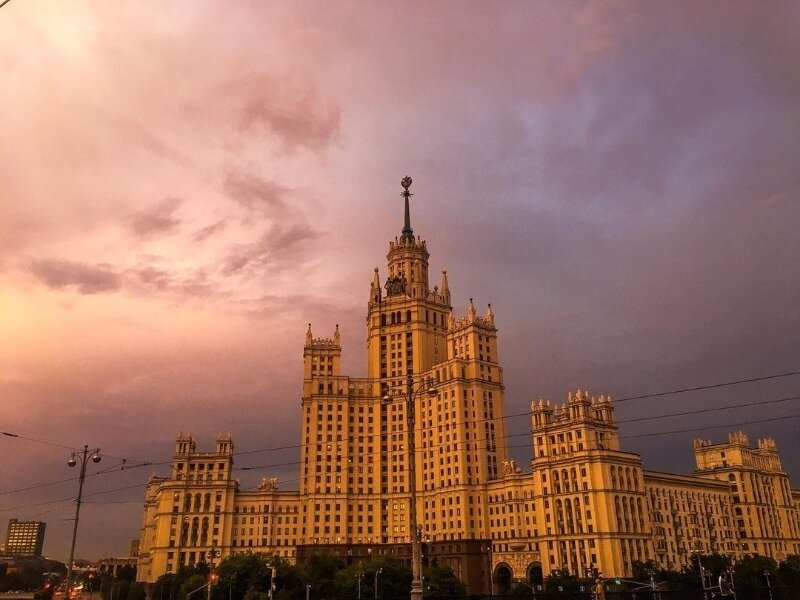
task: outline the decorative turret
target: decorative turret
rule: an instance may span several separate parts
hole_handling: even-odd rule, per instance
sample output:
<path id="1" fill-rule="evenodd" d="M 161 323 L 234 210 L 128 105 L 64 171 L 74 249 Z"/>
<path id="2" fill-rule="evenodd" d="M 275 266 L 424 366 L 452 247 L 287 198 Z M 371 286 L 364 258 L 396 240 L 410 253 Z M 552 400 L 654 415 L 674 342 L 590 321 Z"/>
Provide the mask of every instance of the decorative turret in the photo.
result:
<path id="1" fill-rule="evenodd" d="M 304 379 L 309 380 L 316 377 L 335 377 L 340 375 L 341 341 L 341 337 L 338 324 L 336 326 L 332 338 L 314 338 L 311 331 L 311 324 L 309 324 L 304 347 Z"/>
<path id="2" fill-rule="evenodd" d="M 379 268 L 375 267 L 374 271 L 374 275 L 370 287 L 370 303 L 377 303 L 381 301 L 381 288 L 379 274 Z"/>
<path id="3" fill-rule="evenodd" d="M 195 441 L 192 433 L 190 432 L 179 431 L 177 438 L 176 436 L 174 455 L 187 455 L 193 453 L 195 450 Z"/>
<path id="4" fill-rule="evenodd" d="M 494 320 L 494 312 L 493 312 L 491 304 L 488 304 L 487 312 L 486 313 L 485 318 L 486 322 L 492 324 L 490 325 L 494 325 L 495 321 Z"/>
<path id="5" fill-rule="evenodd" d="M 217 454 L 224 455 L 231 455 L 233 452 L 233 445 L 232 434 L 229 432 L 221 432 L 216 436 L 215 445 L 215 450 Z"/>
<path id="6" fill-rule="evenodd" d="M 449 305 L 450 303 L 450 295 L 449 284 L 447 274 L 447 270 L 442 270 L 442 274 L 441 281 L 439 288 L 439 292 L 441 296 L 442 303 Z"/>
<path id="7" fill-rule="evenodd" d="M 563 405 L 551 406 L 551 402 L 541 399 L 531 402 L 531 422 L 533 430 L 534 458 L 552 455 L 570 454 L 576 451 L 598 449 L 619 450 L 619 442 L 611 398 L 604 395 L 597 397 L 591 395 L 586 391 L 578 390 L 568 393 L 566 401 Z M 572 437 L 565 434 L 572 431 Z M 575 443 L 570 446 L 570 439 Z"/>

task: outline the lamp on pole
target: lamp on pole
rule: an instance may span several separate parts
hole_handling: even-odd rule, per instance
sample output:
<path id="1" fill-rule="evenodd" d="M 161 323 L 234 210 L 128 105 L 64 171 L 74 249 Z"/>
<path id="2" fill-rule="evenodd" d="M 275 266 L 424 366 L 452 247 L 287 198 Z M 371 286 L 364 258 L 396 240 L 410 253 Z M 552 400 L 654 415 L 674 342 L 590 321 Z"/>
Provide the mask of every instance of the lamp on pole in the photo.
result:
<path id="1" fill-rule="evenodd" d="M 95 464 L 101 462 L 100 448 L 90 449 L 86 444 L 82 451 L 77 451 L 73 452 L 67 464 L 71 467 L 75 467 L 80 462 L 79 486 L 78 491 L 71 543 L 67 574 L 65 582 L 65 592 L 69 599 L 73 567 L 74 555 L 82 498 L 82 491 L 86 474 L 86 469 L 89 459 Z"/>
<path id="2" fill-rule="evenodd" d="M 417 523 L 416 496 L 416 464 L 415 441 L 415 399 L 420 393 L 425 393 L 431 396 L 435 396 L 437 392 L 435 387 L 431 381 L 424 381 L 415 390 L 413 376 L 410 372 L 407 377 L 405 400 L 406 404 L 406 427 L 408 455 L 409 501 L 409 512 L 412 541 L 412 585 L 410 595 L 410 600 L 423 600 L 423 590 L 421 572 L 421 548 L 420 533 Z M 392 397 L 388 394 L 383 397 L 383 402 L 391 402 Z"/>
<path id="3" fill-rule="evenodd" d="M 378 588 L 378 578 L 381 573 L 382 573 L 383 569 L 382 567 L 376 570 L 374 574 L 374 600 L 378 600 L 379 595 Z"/>
<path id="4" fill-rule="evenodd" d="M 211 595 L 212 587 L 216 580 L 217 576 L 214 570 L 215 566 L 214 561 L 221 553 L 219 549 L 213 546 L 205 553 L 208 561 L 209 573 L 209 580 L 207 590 L 207 600 L 211 600 Z"/>

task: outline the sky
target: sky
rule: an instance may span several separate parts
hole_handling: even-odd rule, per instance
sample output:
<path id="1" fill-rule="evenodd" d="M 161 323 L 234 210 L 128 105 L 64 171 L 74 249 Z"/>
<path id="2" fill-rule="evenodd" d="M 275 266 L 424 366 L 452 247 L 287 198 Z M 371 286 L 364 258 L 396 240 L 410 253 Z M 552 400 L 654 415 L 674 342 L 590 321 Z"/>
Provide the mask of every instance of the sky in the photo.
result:
<path id="1" fill-rule="evenodd" d="M 365 375 L 365 315 L 373 267 L 386 277 L 386 251 L 402 226 L 401 177 L 413 176 L 412 225 L 429 246 L 432 274 L 447 268 L 455 312 L 463 315 L 469 298 L 495 309 L 508 415 L 525 413 L 532 398 L 563 402 L 569 390 L 582 389 L 619 398 L 800 370 L 800 36 L 800 4 L 793 2 L 236 2 L 129 2 L 14 0 L 0 10 L 0 429 L 23 437 L 0 436 L 0 525 L 9 518 L 46 520 L 45 554 L 66 560 L 76 485 L 67 447 L 101 447 L 104 458 L 87 479 L 76 556 L 124 556 L 139 533 L 144 482 L 163 465 L 120 469 L 144 461 L 169 461 L 177 431 L 193 431 L 201 449 L 209 449 L 217 431 L 231 431 L 238 451 L 298 443 L 304 333 L 310 321 L 317 337 L 342 329 L 344 372 Z M 752 441 L 773 435 L 794 487 L 800 487 L 799 399 L 757 406 L 619 425 L 624 449 L 642 453 L 647 468 L 687 473 L 693 468 L 692 438 L 725 440 L 731 424 L 785 417 L 742 426 Z M 618 420 L 799 396 L 800 376 L 619 403 Z M 283 489 L 297 489 L 297 449 L 250 454 L 238 461 L 243 488 L 276 474 Z M 509 449 L 524 469 L 530 462 L 526 417 L 508 419 Z M 705 431 L 645 435 L 717 425 Z"/>

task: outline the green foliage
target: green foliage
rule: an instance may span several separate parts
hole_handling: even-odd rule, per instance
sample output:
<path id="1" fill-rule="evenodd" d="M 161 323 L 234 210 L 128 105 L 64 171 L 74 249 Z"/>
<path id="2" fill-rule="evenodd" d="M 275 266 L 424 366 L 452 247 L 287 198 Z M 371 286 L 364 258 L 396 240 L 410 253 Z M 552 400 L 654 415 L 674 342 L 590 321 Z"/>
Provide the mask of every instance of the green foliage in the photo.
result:
<path id="1" fill-rule="evenodd" d="M 116 578 L 120 580 L 133 581 L 135 580 L 136 571 L 136 567 L 133 565 L 123 565 L 117 569 L 116 574 Z"/>
<path id="2" fill-rule="evenodd" d="M 207 583 L 207 578 L 200 574 L 194 574 L 184 580 L 179 589 L 176 600 L 183 600 L 187 594 L 196 590 Z"/>
<path id="3" fill-rule="evenodd" d="M 425 598 L 449 598 L 466 595 L 466 585 L 458 579 L 451 568 L 447 566 L 435 566 L 425 570 L 424 575 Z"/>
<path id="4" fill-rule="evenodd" d="M 759 588 L 766 588 L 766 581 L 765 572 L 769 573 L 772 585 L 776 585 L 776 575 L 778 566 L 775 560 L 771 558 L 758 555 L 748 555 L 736 562 L 734 574 L 734 582 L 737 590 L 741 590 Z"/>
<path id="5" fill-rule="evenodd" d="M 128 592 L 126 600 L 145 600 L 146 596 L 144 589 L 142 585 L 138 583 L 130 583 L 128 587 Z"/>
<path id="6" fill-rule="evenodd" d="M 338 559 L 326 554 L 319 554 L 311 556 L 300 569 L 300 576 L 303 582 L 311 585 L 314 591 L 315 597 L 324 598 L 333 598 L 336 590 L 334 582 L 335 575 L 344 568 L 344 564 Z"/>
<path id="7" fill-rule="evenodd" d="M 580 579 L 576 576 L 571 574 L 568 569 L 556 569 L 549 574 L 544 580 L 543 584 L 546 592 L 551 593 L 557 593 L 561 592 L 572 593 L 577 592 L 581 584 Z"/>

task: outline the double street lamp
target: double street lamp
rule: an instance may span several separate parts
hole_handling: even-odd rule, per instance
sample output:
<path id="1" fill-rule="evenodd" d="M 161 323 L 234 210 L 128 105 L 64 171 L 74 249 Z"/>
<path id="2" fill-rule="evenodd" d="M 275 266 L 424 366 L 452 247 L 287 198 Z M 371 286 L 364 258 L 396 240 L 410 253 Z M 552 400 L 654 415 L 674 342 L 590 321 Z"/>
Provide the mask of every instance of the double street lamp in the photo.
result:
<path id="1" fill-rule="evenodd" d="M 415 390 L 413 375 L 409 373 L 407 377 L 405 398 L 406 404 L 406 428 L 408 455 L 409 501 L 409 512 L 412 541 L 412 585 L 410 595 L 410 600 L 423 600 L 423 589 L 421 573 L 421 549 L 420 532 L 417 524 L 416 495 L 416 465 L 415 442 L 415 402 L 418 396 L 424 394 L 434 397 L 437 393 L 435 385 L 429 380 L 423 381 Z M 382 400 L 387 403 L 392 402 L 392 396 L 387 393 Z"/>
<path id="2" fill-rule="evenodd" d="M 68 599 L 70 596 L 70 589 L 72 577 L 74 555 L 82 498 L 82 492 L 86 473 L 86 469 L 89 459 L 95 464 L 101 462 L 100 448 L 90 449 L 86 444 L 82 451 L 77 451 L 73 452 L 67 464 L 71 467 L 74 467 L 80 463 L 79 485 L 73 529 L 67 574 L 65 584 L 65 592 Z"/>

